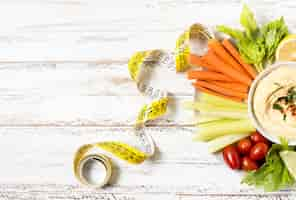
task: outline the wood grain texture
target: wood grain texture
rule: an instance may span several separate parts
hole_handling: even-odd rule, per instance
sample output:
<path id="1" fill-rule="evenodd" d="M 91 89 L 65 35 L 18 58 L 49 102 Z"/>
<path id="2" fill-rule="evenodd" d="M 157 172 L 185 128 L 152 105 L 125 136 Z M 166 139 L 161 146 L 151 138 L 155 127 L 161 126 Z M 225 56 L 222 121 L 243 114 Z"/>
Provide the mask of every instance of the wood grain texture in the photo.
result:
<path id="1" fill-rule="evenodd" d="M 173 0 L 147 0 L 143 1 L 129 0 L 120 2 L 116 0 L 110 0 L 103 3 L 101 1 L 85 0 L 38 1 L 34 0 L 2 0 L 0 10 L 0 21 L 1 25 L 0 36 L 1 48 L 5 49 L 0 56 L 0 60 L 12 61 L 19 60 L 99 60 L 123 62 L 136 50 L 160 48 L 169 49 L 174 48 L 176 38 L 190 25 L 195 22 L 199 22 L 212 25 L 225 24 L 238 26 L 241 1 L 237 0 L 224 1 L 210 0 L 179 1 Z M 264 0 L 260 1 L 250 0 L 247 3 L 255 10 L 260 22 L 279 16 L 284 15 L 290 28 L 294 29 L 295 16 L 292 9 L 296 7 L 295 1 Z"/>
<path id="2" fill-rule="evenodd" d="M 133 122 L 141 105 L 150 100 L 139 94 L 134 83 L 130 80 L 127 68 L 127 62 L 130 55 L 137 50 L 161 48 L 169 51 L 173 50 L 176 38 L 191 24 L 199 22 L 213 26 L 220 24 L 239 26 L 238 18 L 242 4 L 240 0 L 219 1 L 215 0 L 143 0 L 107 1 L 85 0 L 0 0 L 0 49 L 0 143 L 0 155 L 1 159 L 0 176 L 0 199 L 71 199 L 75 200 L 90 199 L 127 200 L 150 199 L 179 200 L 230 199 L 246 200 L 261 199 L 283 200 L 296 199 L 295 188 L 273 193 L 266 194 L 261 190 L 255 189 L 239 184 L 242 174 L 229 170 L 224 164 L 220 156 L 208 154 L 206 145 L 190 141 L 195 131 L 193 113 L 185 111 L 181 108 L 182 101 L 193 99 L 194 91 L 182 73 L 177 75 L 172 70 L 163 77 L 163 73 L 156 74 L 154 84 L 161 88 L 169 88 L 171 103 L 169 113 L 164 117 L 149 124 L 148 132 L 152 134 L 158 148 L 156 157 L 140 166 L 131 166 L 119 160 L 114 159 L 115 176 L 112 180 L 112 186 L 98 190 L 82 187 L 77 182 L 72 173 L 72 162 L 73 154 L 80 145 L 97 141 L 118 140 L 140 147 L 140 142 L 131 134 Z M 264 0 L 260 1 L 250 0 L 245 2 L 255 11 L 260 23 L 279 16 L 284 15 L 291 31 L 295 30 L 295 1 Z"/>
<path id="3" fill-rule="evenodd" d="M 0 126 L 26 126 L 30 125 L 35 126 L 42 126 L 55 125 L 76 126 L 80 125 L 85 126 L 132 126 L 139 111 L 143 104 L 150 102 L 150 99 L 140 94 L 136 87 L 136 84 L 130 79 L 126 64 L 124 65 L 106 65 L 91 63 L 51 63 L 53 64 L 35 63 L 0 64 L 0 77 L 1 81 L 0 92 Z M 192 125 L 192 112 L 187 112 L 182 109 L 182 102 L 193 99 L 194 91 L 190 84 L 186 79 L 184 74 L 177 74 L 173 71 L 161 68 L 154 75 L 153 86 L 162 89 L 167 89 L 170 93 L 170 103 L 167 115 L 160 119 L 150 124 L 153 125 Z M 176 86 L 171 87 L 172 79 Z M 163 71 L 165 71 L 167 76 L 163 77 Z"/>

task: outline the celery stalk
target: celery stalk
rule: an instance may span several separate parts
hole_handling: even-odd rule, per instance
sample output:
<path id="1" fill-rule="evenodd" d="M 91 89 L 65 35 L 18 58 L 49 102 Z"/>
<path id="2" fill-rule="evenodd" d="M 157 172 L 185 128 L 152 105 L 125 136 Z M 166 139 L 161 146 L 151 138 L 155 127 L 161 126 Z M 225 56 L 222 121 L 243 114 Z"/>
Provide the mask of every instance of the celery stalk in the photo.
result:
<path id="1" fill-rule="evenodd" d="M 213 116 L 221 118 L 238 119 L 248 119 L 248 117 L 247 113 L 231 112 L 215 111 L 217 112 L 214 111 L 210 112 L 200 112 L 200 114 L 204 115 Z"/>
<path id="2" fill-rule="evenodd" d="M 224 119 L 226 120 L 221 120 L 217 122 L 211 122 L 199 125 L 199 129 L 197 134 L 195 138 L 195 140 L 206 141 L 208 141 L 216 138 L 221 136 L 239 133 L 247 133 L 255 131 L 255 129 L 250 121 L 251 120 L 245 119 L 238 120 Z"/>
<path id="3" fill-rule="evenodd" d="M 241 103 L 230 100 L 216 96 L 205 93 L 201 93 L 199 99 L 200 102 L 203 102 L 215 105 L 220 106 L 235 108 L 242 108 L 247 109 L 247 104 L 243 103 Z"/>
<path id="4" fill-rule="evenodd" d="M 225 147 L 234 143 L 250 135 L 250 133 L 241 133 L 237 134 L 234 134 L 222 136 L 210 141 L 210 142 L 206 143 L 208 144 L 208 149 L 210 153 L 214 153 L 218 151 L 219 151 Z"/>
<path id="5" fill-rule="evenodd" d="M 201 111 L 221 111 L 238 112 L 247 113 L 247 109 L 246 108 L 230 107 L 218 106 L 214 104 L 206 103 L 196 102 L 192 104 L 193 108 L 193 109 Z"/>
<path id="6" fill-rule="evenodd" d="M 215 116 L 221 118 L 236 118 L 234 119 L 241 118 L 248 118 L 248 113 L 247 109 L 243 108 L 231 107 L 233 108 L 228 107 L 218 106 L 212 104 L 196 102 L 185 102 L 184 105 L 187 109 L 192 109 L 198 111 L 202 114 L 204 115 L 208 115 Z"/>
<path id="7" fill-rule="evenodd" d="M 197 124 L 207 123 L 221 120 L 225 119 L 214 115 L 205 115 L 201 114 L 203 115 L 198 115 L 196 118 Z"/>

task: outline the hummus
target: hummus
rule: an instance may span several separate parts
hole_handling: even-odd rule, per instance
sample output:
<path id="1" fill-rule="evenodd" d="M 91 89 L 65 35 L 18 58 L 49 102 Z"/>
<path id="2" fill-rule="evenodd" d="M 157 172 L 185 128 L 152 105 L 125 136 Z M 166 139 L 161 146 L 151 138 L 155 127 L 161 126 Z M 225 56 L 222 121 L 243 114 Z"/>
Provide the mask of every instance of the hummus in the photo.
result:
<path id="1" fill-rule="evenodd" d="M 272 136 L 277 137 L 281 136 L 287 139 L 296 139 L 296 67 L 280 66 L 274 70 L 273 70 L 258 82 L 254 93 L 253 102 L 253 110 L 256 118 L 259 123 L 264 130 Z"/>

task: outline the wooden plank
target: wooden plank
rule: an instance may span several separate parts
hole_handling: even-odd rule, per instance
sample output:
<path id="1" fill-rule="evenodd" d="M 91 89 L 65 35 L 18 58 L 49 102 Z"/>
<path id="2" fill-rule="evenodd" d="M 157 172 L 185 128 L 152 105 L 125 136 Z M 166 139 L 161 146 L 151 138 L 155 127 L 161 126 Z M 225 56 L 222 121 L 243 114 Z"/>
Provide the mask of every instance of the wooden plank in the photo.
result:
<path id="1" fill-rule="evenodd" d="M 175 127 L 149 128 L 159 148 L 159 152 L 153 161 L 140 166 L 130 166 L 120 161 L 115 160 L 115 172 L 120 175 L 113 181 L 114 185 L 103 190 L 94 190 L 77 186 L 71 170 L 72 155 L 79 145 L 89 142 L 110 139 L 122 140 L 135 145 L 139 145 L 131 135 L 131 126 L 139 107 L 148 99 L 139 96 L 134 84 L 129 79 L 125 64 L 130 55 L 136 50 L 160 48 L 173 49 L 176 37 L 187 27 L 196 21 L 212 25 L 219 24 L 238 25 L 238 18 L 242 2 L 235 0 L 225 2 L 201 0 L 193 1 L 174 1 L 160 0 L 138 1 L 134 0 L 120 1 L 111 0 L 103 2 L 90 0 L 47 0 L 43 1 L 29 0 L 0 0 L 0 15 L 1 28 L 0 33 L 1 61 L 34 60 L 53 61 L 53 64 L 30 64 L 26 65 L 12 64 L 0 66 L 0 127 L 0 154 L 2 161 L 0 176 L 0 199 L 157 199 L 277 199 L 295 199 L 295 189 L 264 195 L 262 191 L 239 185 L 241 174 L 228 170 L 220 158 L 207 153 L 205 145 L 191 142 L 192 128 L 178 126 L 189 125 L 186 113 L 178 112 L 152 124 Z M 246 1 L 255 11 L 261 22 L 276 16 L 284 15 L 291 29 L 295 29 L 294 1 L 279 1 L 273 0 L 255 1 Z M 177 94 L 179 100 L 189 99 L 194 95 L 191 87 L 182 78 L 179 85 L 170 77 L 167 84 L 174 83 L 173 94 Z M 93 60 L 100 64 L 77 64 L 55 65 L 54 62 L 63 60 Z"/>
<path id="2" fill-rule="evenodd" d="M 49 200 L 63 200 L 61 199 L 76 200 L 92 199 L 101 200 L 156 200 L 160 198 L 164 200 L 178 200 L 179 198 L 178 196 L 171 194 L 151 194 L 147 193 L 147 194 L 143 193 L 139 194 L 138 193 L 132 194 L 124 194 L 101 192 L 103 191 L 89 190 L 80 188 L 76 188 L 72 186 L 67 186 L 57 185 L 52 187 L 51 185 L 19 185 L 10 186 L 4 185 L 0 185 L 0 199 L 13 199 L 24 200 L 28 199 Z"/>
<path id="3" fill-rule="evenodd" d="M 0 182 L 5 183 L 9 182 L 14 183 L 77 183 L 72 173 L 72 160 L 75 152 L 82 144 L 112 140 L 125 142 L 136 147 L 141 148 L 141 144 L 137 138 L 132 134 L 132 128 L 122 128 L 74 127 L 19 127 L 11 128 L 1 128 L 0 138 L 0 157 L 4 159 L 0 173 L 1 178 Z M 156 180 L 152 177 L 163 176 L 167 178 L 158 178 L 158 184 L 164 184 L 168 183 L 167 177 L 175 173 L 174 168 L 181 169 L 187 164 L 190 169 L 195 169 L 199 166 L 205 170 L 208 165 L 216 166 L 221 164 L 214 156 L 206 152 L 204 143 L 200 145 L 191 141 L 192 129 L 186 128 L 170 128 L 147 128 L 147 132 L 152 133 L 159 152 L 153 159 L 153 166 L 150 161 L 140 166 L 132 166 L 115 159 L 115 168 L 120 170 L 120 184 L 129 185 L 133 179 L 133 184 L 145 183 L 145 178 L 151 185 Z M 186 175 L 191 176 L 191 172 Z M 187 181 L 184 176 L 182 179 Z M 179 177 L 180 173 L 175 175 Z M 164 167 L 158 167 L 164 165 Z"/>
<path id="4" fill-rule="evenodd" d="M 105 60 L 121 61 L 125 60 L 136 50 L 160 48 L 173 50 L 176 38 L 192 23 L 199 22 L 213 26 L 217 24 L 239 25 L 239 15 L 241 8 L 241 1 L 235 0 L 224 2 L 203 0 L 182 2 L 161 0 L 149 1 L 138 1 L 132 0 L 121 2 L 114 0 L 102 3 L 98 1 L 67 0 L 59 1 L 45 1 L 39 2 L 34 0 L 16 1 L 9 1 L 3 0 L 0 9 L 0 22 L 2 26 L 0 33 L 0 47 L 6 50 L 1 52 L 0 60 L 12 61 L 19 60 Z M 260 22 L 279 16 L 284 15 L 291 29 L 295 29 L 294 1 L 281 1 L 271 0 L 259 1 L 251 0 L 246 2 L 255 10 Z M 19 17 L 14 17 L 17 12 Z"/>
<path id="5" fill-rule="evenodd" d="M 106 65 L 91 63 L 68 63 L 30 63 L 0 64 L 0 78 L 1 82 L 0 89 L 0 126 L 30 126 L 62 125 L 71 126 L 92 126 L 133 125 L 138 113 L 140 109 L 145 103 L 149 103 L 152 100 L 140 94 L 136 87 L 136 84 L 130 79 L 127 65 Z M 168 114 L 160 120 L 155 121 L 150 125 L 192 125 L 192 120 L 193 112 L 185 111 L 182 107 L 183 100 L 192 100 L 194 95 L 194 89 L 186 79 L 184 74 L 177 74 L 172 70 L 164 68 L 159 68 L 154 75 L 152 80 L 154 87 L 170 91 L 170 101 Z M 166 75 L 165 80 L 163 76 L 164 71 Z M 174 82 L 174 87 L 172 87 L 172 82 Z"/>
<path id="6" fill-rule="evenodd" d="M 0 99 L 0 107 L 1 111 L 0 116 L 0 126 L 120 126 L 133 126 L 140 109 L 144 104 L 149 102 L 146 97 L 136 96 L 120 96 L 116 97 L 112 96 L 80 96 L 72 95 L 70 96 L 43 96 L 9 97 Z M 190 111 L 185 111 L 182 107 L 182 101 L 193 99 L 186 97 L 184 98 L 176 98 L 170 100 L 169 108 L 166 115 L 149 123 L 149 124 L 154 126 L 158 125 L 163 126 L 192 126 L 194 122 L 193 119 L 193 113 Z"/>
<path id="7" fill-rule="evenodd" d="M 0 89 L 0 96 L 48 96 L 52 95 L 59 96 L 73 95 L 90 96 L 140 96 L 140 94 L 136 87 L 136 83 L 131 80 L 128 69 L 126 60 L 123 64 L 102 64 L 94 62 L 80 62 L 76 63 L 70 62 L 62 62 L 64 63 L 55 62 L 45 63 L 41 62 L 25 63 L 0 63 L 0 78 L 1 82 Z M 163 65 L 156 70 L 152 78 L 154 87 L 167 90 L 174 96 L 193 96 L 194 90 L 190 83 L 186 78 L 186 73 L 176 73 L 174 70 L 174 65 Z M 172 81 L 174 84 L 172 87 Z"/>
<path id="8" fill-rule="evenodd" d="M 231 170 L 225 165 L 220 155 L 215 155 L 207 153 L 206 144 L 191 142 L 192 130 L 188 128 L 172 128 L 148 128 L 147 132 L 151 133 L 155 141 L 158 150 L 154 157 L 143 164 L 138 166 L 130 165 L 113 157 L 113 162 L 114 174 L 111 182 L 112 186 L 100 191 L 102 193 L 130 194 L 141 193 L 189 195 L 211 195 L 224 194 L 247 195 L 255 195 L 262 194 L 262 191 L 244 185 L 240 185 L 242 174 L 238 172 Z M 22 188 L 34 191 L 39 191 L 39 187 L 47 188 L 48 183 L 49 192 L 58 190 L 63 191 L 63 188 L 74 187 L 74 190 L 85 190 L 79 187 L 77 181 L 74 177 L 72 170 L 72 161 L 74 153 L 80 145 L 93 142 L 113 140 L 122 141 L 139 148 L 141 145 L 137 139 L 132 134 L 132 128 L 64 127 L 2 127 L 0 130 L 0 157 L 2 158 L 0 176 L 0 191 L 7 191 L 19 189 L 22 191 Z M 273 194 L 279 195 L 290 194 L 295 194 L 295 189 L 278 192 Z M 36 185 L 31 187 L 30 183 Z"/>
<path id="9" fill-rule="evenodd" d="M 243 195 L 237 194 L 239 195 L 223 194 L 219 194 L 215 195 L 205 195 L 195 196 L 193 195 L 183 196 L 179 199 L 182 200 L 205 200 L 203 199 L 212 200 L 258 200 L 256 199 L 265 200 L 290 200 L 295 199 L 296 195 L 294 194 L 285 194 L 279 195 L 269 194 L 265 194 L 247 195 Z"/>
<path id="10" fill-rule="evenodd" d="M 167 192 L 159 193 L 147 192 L 139 191 L 133 188 L 128 192 L 119 193 L 114 191 L 112 192 L 108 191 L 108 189 L 102 190 L 97 190 L 83 187 L 79 187 L 71 185 L 57 185 L 53 184 L 41 185 L 36 184 L 32 185 L 28 184 L 20 184 L 16 185 L 12 184 L 8 184 L 6 185 L 0 185 L 0 198 L 3 199 L 37 199 L 41 200 L 62 199 L 81 200 L 86 198 L 90 199 L 115 200 L 152 200 L 156 199 L 173 200 L 205 200 L 203 199 L 212 200 L 255 200 L 259 199 L 266 200 L 291 200 L 295 199 L 295 192 L 283 194 L 284 193 L 272 194 L 214 194 L 193 194 L 179 194 L 172 192 Z"/>
<path id="11" fill-rule="evenodd" d="M 101 189 L 93 189 L 71 185 L 51 184 L 42 185 L 38 184 L 17 184 L 19 185 L 11 184 L 2 184 L 0 187 L 0 198 L 5 199 L 28 199 L 37 198 L 42 200 L 45 199 L 84 199 L 87 197 L 90 199 L 101 199 L 120 200 L 133 199 L 137 200 L 148 199 L 160 199 L 171 200 L 175 199 L 186 200 L 192 199 L 193 200 L 202 200 L 206 199 L 213 200 L 224 200 L 228 199 L 233 200 L 246 200 L 248 199 L 253 200 L 257 199 L 270 200 L 291 200 L 295 199 L 296 194 L 295 192 L 283 193 L 284 192 L 276 193 L 252 193 L 244 194 L 246 193 L 236 194 L 223 193 L 211 194 L 202 193 L 198 194 L 182 194 L 176 193 L 172 190 L 162 190 L 162 192 L 153 192 L 149 191 L 148 187 L 142 186 L 142 188 L 125 188 L 130 190 L 126 192 L 119 192 L 115 190 L 109 190 L 109 188 Z"/>

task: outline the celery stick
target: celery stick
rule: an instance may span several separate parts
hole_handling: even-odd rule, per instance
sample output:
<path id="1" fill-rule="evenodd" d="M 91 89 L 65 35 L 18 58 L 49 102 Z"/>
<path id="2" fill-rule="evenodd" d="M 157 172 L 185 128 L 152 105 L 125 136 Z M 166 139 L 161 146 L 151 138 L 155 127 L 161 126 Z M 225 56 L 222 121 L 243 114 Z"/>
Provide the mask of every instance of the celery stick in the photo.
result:
<path id="1" fill-rule="evenodd" d="M 234 108 L 234 107 L 239 108 L 243 108 L 247 109 L 247 104 L 243 103 L 236 102 L 234 101 L 219 97 L 205 93 L 201 93 L 200 98 L 199 96 L 199 101 L 219 106 L 222 106 Z"/>
<path id="2" fill-rule="evenodd" d="M 214 139 L 218 137 L 231 134 L 242 133 L 247 133 L 255 131 L 255 129 L 249 119 L 233 120 L 226 119 L 218 122 L 212 122 L 204 124 L 199 125 L 199 130 L 195 138 L 196 140 L 207 141 Z"/>
<path id="3" fill-rule="evenodd" d="M 239 119 L 248 119 L 248 117 L 247 113 L 233 112 L 225 112 L 214 111 L 210 112 L 200 112 L 201 115 L 215 116 L 216 117 L 222 118 Z"/>
<path id="4" fill-rule="evenodd" d="M 210 122 L 222 120 L 225 118 L 218 117 L 214 115 L 198 115 L 196 118 L 197 125 L 198 124 L 206 123 Z"/>
<path id="5" fill-rule="evenodd" d="M 197 102 L 193 103 L 193 109 L 201 111 L 223 111 L 236 112 L 240 112 L 247 113 L 247 109 L 245 108 L 232 107 L 218 106 L 214 104 L 206 103 Z"/>
<path id="6" fill-rule="evenodd" d="M 206 103 L 194 102 L 184 102 L 184 107 L 186 107 L 188 109 L 192 109 L 198 111 L 200 111 L 201 114 L 215 116 L 221 118 L 248 118 L 248 113 L 247 109 L 243 108 L 238 108 L 236 107 L 232 108 L 220 106 L 218 106 Z"/>
<path id="7" fill-rule="evenodd" d="M 250 135 L 250 133 L 240 133 L 238 134 L 234 134 L 222 136 L 210 141 L 210 142 L 206 143 L 208 144 L 208 149 L 210 153 L 213 153 L 219 151 L 225 147 L 238 141 Z"/>

